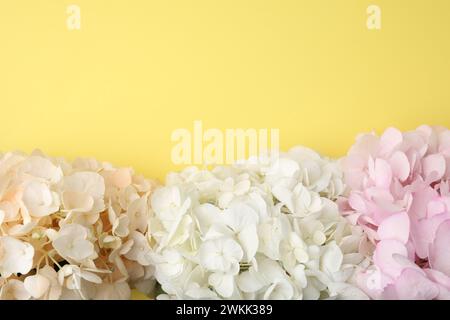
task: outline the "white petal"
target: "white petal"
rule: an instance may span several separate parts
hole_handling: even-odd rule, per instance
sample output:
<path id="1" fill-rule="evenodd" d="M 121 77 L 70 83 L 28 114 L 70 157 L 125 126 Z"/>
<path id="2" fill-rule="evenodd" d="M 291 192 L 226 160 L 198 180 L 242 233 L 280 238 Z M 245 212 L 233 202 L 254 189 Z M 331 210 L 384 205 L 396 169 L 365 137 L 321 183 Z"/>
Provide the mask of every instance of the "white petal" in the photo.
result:
<path id="1" fill-rule="evenodd" d="M 252 270 L 251 270 L 241 273 L 238 277 L 237 283 L 239 288 L 239 289 L 245 292 L 249 293 L 259 291 L 265 284 L 265 283 L 262 277 L 259 273 Z"/>
<path id="2" fill-rule="evenodd" d="M 331 274 L 335 272 L 339 271 L 340 268 L 342 263 L 343 257 L 343 255 L 339 247 L 334 243 L 330 243 L 325 250 L 321 257 L 321 268 L 323 271 Z"/>
<path id="3" fill-rule="evenodd" d="M 251 261 L 255 255 L 258 248 L 259 242 L 256 226 L 257 225 L 249 225 L 241 230 L 241 232 L 237 235 L 245 255 L 244 256 L 245 261 Z"/>
<path id="4" fill-rule="evenodd" d="M 214 273 L 209 276 L 209 284 L 214 287 L 214 288 L 217 292 L 217 293 L 226 298 L 228 298 L 232 296 L 234 289 L 234 278 L 232 275 L 219 273 Z"/>
<path id="5" fill-rule="evenodd" d="M 26 289 L 31 295 L 32 296 L 37 299 L 43 296 L 49 289 L 50 285 L 50 281 L 45 277 L 38 274 L 36 275 L 26 277 L 24 281 L 24 285 Z"/>

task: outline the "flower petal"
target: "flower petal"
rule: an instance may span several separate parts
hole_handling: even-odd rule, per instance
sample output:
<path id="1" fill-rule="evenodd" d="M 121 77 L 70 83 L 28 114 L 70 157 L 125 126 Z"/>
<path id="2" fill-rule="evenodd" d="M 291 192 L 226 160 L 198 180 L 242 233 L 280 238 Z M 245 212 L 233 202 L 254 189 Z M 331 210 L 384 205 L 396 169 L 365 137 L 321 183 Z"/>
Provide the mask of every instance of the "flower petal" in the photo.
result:
<path id="1" fill-rule="evenodd" d="M 395 260 L 394 254 L 398 254 L 406 257 L 408 254 L 407 250 L 404 244 L 396 240 L 381 240 L 377 245 L 375 250 L 373 259 L 376 265 L 385 273 L 390 276 L 394 278 L 398 277 L 403 269 L 400 263 Z"/>
<path id="2" fill-rule="evenodd" d="M 380 240 L 389 240 L 387 239 L 397 240 L 405 244 L 409 240 L 410 225 L 410 221 L 408 216 L 406 212 L 402 212 L 400 213 L 394 214 L 387 218 L 383 220 L 378 229 L 378 233 Z"/>
<path id="3" fill-rule="evenodd" d="M 431 179 L 430 182 L 433 182 L 438 180 L 442 178 L 446 171 L 446 162 L 444 157 L 440 154 L 433 154 L 424 158 L 422 161 L 423 170 L 424 176 L 426 180 Z"/>
<path id="4" fill-rule="evenodd" d="M 400 151 L 396 151 L 391 157 L 389 161 L 390 164 L 392 169 L 393 175 L 393 176 L 397 178 L 401 181 L 405 181 L 408 177 L 410 173 L 410 166 L 409 161 L 407 157 L 404 153 Z"/>
<path id="5" fill-rule="evenodd" d="M 215 290 L 222 296 L 226 298 L 228 298 L 232 296 L 234 289 L 234 278 L 232 275 L 219 273 L 214 273 L 209 276 L 209 284 L 214 287 Z"/>
<path id="6" fill-rule="evenodd" d="M 32 296 L 37 299 L 43 296 L 48 290 L 50 286 L 50 281 L 45 277 L 38 274 L 37 275 L 29 276 L 25 278 L 24 283 L 25 288 L 31 295 Z"/>
<path id="7" fill-rule="evenodd" d="M 449 248 L 450 242 L 450 220 L 447 220 L 440 225 L 436 232 L 435 240 L 430 247 L 430 264 L 432 268 L 437 270 L 449 276 L 450 276 L 450 252 Z"/>

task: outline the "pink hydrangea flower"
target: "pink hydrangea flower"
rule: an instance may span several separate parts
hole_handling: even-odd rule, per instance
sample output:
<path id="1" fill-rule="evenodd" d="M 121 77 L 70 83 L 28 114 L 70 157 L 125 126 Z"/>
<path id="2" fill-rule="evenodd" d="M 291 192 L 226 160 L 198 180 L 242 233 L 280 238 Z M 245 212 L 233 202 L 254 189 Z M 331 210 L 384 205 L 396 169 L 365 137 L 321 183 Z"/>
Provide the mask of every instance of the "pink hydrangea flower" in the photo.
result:
<path id="1" fill-rule="evenodd" d="M 379 137 L 372 133 L 360 135 L 342 163 L 346 182 L 349 187 L 348 197 L 340 199 L 340 207 L 344 216 L 364 229 L 367 241 L 361 243 L 361 249 L 369 254 L 372 246 L 374 267 L 360 275 L 359 282 L 363 290 L 373 298 L 384 299 L 450 299 L 450 130 L 440 127 L 421 126 L 415 130 L 403 133 L 395 128 L 389 128 Z"/>

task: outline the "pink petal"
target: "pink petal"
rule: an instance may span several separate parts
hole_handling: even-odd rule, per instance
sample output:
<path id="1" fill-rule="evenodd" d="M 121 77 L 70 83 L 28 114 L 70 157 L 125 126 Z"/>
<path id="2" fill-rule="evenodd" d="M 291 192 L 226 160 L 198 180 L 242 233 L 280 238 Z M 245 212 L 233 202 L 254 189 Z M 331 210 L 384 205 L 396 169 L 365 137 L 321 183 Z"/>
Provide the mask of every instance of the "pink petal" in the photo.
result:
<path id="1" fill-rule="evenodd" d="M 422 125 L 418 127 L 417 127 L 416 131 L 419 132 L 423 133 L 425 137 L 426 136 L 428 138 L 431 136 L 433 132 L 433 128 L 428 125 Z"/>
<path id="2" fill-rule="evenodd" d="M 431 183 L 432 182 L 436 181 L 442 178 L 446 171 L 446 162 L 444 157 L 440 154 L 433 154 L 426 157 L 422 160 L 422 166 L 424 177 L 426 180 L 431 179 Z"/>
<path id="3" fill-rule="evenodd" d="M 447 289 L 450 289 L 450 277 L 449 277 L 446 275 L 437 270 L 426 268 L 427 269 L 423 269 L 430 280 L 434 281 L 434 282 L 439 284 L 443 286 Z"/>
<path id="4" fill-rule="evenodd" d="M 360 215 L 358 220 L 358 224 L 365 225 L 371 225 L 378 226 L 378 224 L 373 220 L 371 216 L 366 214 L 367 215 Z"/>
<path id="5" fill-rule="evenodd" d="M 372 200 L 373 200 L 370 204 L 369 208 L 372 217 L 376 225 L 381 224 L 384 220 L 392 215 L 392 214 L 400 212 L 404 209 L 395 203 L 395 201 L 392 196 L 387 189 L 384 188 L 385 194 L 380 193 L 376 194 L 372 191 L 373 196 Z"/>
<path id="6" fill-rule="evenodd" d="M 395 285 L 395 290 L 397 294 L 397 298 L 403 300 L 429 300 L 433 299 L 437 297 L 439 293 L 439 287 L 434 283 L 425 277 L 421 272 L 411 269 L 407 268 L 401 273 L 400 277 L 396 280 Z"/>
<path id="7" fill-rule="evenodd" d="M 439 284 L 436 285 L 439 287 L 439 294 L 436 298 L 436 300 L 450 300 L 450 290 Z"/>
<path id="8" fill-rule="evenodd" d="M 342 165 L 344 173 L 345 182 L 348 186 L 354 190 L 357 190 L 361 188 L 363 179 L 366 174 L 365 172 L 366 168 L 367 160 L 367 155 L 356 154 L 352 154 L 348 153 L 350 154 L 342 160 Z"/>
<path id="9" fill-rule="evenodd" d="M 380 299 L 387 300 L 400 300 L 396 288 L 395 283 L 392 283 L 385 287 L 380 298 Z"/>
<path id="10" fill-rule="evenodd" d="M 449 276 L 450 276 L 450 220 L 447 220 L 438 227 L 434 241 L 430 247 L 430 254 L 429 259 L 431 267 Z"/>
<path id="11" fill-rule="evenodd" d="M 379 158 L 375 160 L 374 175 L 375 176 L 371 178 L 375 181 L 376 186 L 385 188 L 389 188 L 392 178 L 392 172 L 391 168 L 389 164 L 386 160 Z"/>
<path id="12" fill-rule="evenodd" d="M 432 217 L 442 213 L 445 213 L 447 210 L 446 204 L 442 201 L 436 200 L 428 203 L 427 210 L 427 217 L 431 218 Z"/>
<path id="13" fill-rule="evenodd" d="M 380 152 L 384 154 L 388 154 L 390 153 L 402 142 L 403 138 L 402 132 L 395 128 L 392 128 L 392 127 L 385 130 L 380 139 L 380 145 L 381 149 Z"/>
<path id="14" fill-rule="evenodd" d="M 382 272 L 394 278 L 398 277 L 401 273 L 403 269 L 402 265 L 393 257 L 394 254 L 398 254 L 407 257 L 408 253 L 406 248 L 404 244 L 396 240 L 381 240 L 377 245 L 373 257 L 375 265 L 379 267 Z"/>
<path id="15" fill-rule="evenodd" d="M 416 219 L 421 219 L 427 217 L 427 207 L 429 202 L 438 197 L 438 193 L 435 190 L 428 186 L 424 186 L 414 191 L 413 198 L 409 212 L 410 217 Z"/>
<path id="16" fill-rule="evenodd" d="M 375 187 L 370 187 L 365 190 L 365 194 L 368 199 L 371 199 L 377 202 L 385 202 L 390 203 L 394 202 L 394 199 L 392 195 L 389 190 L 383 188 Z"/>
<path id="17" fill-rule="evenodd" d="M 337 198 L 336 202 L 338 206 L 340 212 L 347 213 L 348 215 L 348 211 L 352 212 L 353 210 L 349 203 L 347 198 L 343 196 L 341 196 Z"/>
<path id="18" fill-rule="evenodd" d="M 446 172 L 444 178 L 446 179 L 450 179 L 450 154 L 446 157 L 448 157 L 446 160 Z"/>
<path id="19" fill-rule="evenodd" d="M 448 156 L 450 156 L 450 130 L 446 130 L 439 135 L 439 149 L 438 151 Z"/>
<path id="20" fill-rule="evenodd" d="M 377 269 L 369 269 L 362 272 L 357 272 L 355 279 L 358 287 L 362 289 L 366 294 L 375 299 L 379 299 L 386 287 L 390 285 L 393 281 L 392 279 L 381 272 Z"/>
<path id="21" fill-rule="evenodd" d="M 349 197 L 348 200 L 349 205 L 355 210 L 362 213 L 366 213 L 367 211 L 366 202 L 364 198 L 359 194 L 355 192 L 352 192 Z"/>
<path id="22" fill-rule="evenodd" d="M 370 133 L 368 134 L 361 134 L 356 137 L 356 141 L 355 145 L 352 146 L 349 152 L 349 155 L 353 155 L 357 154 L 364 157 L 373 156 L 377 154 L 378 153 L 379 145 L 379 138 L 374 133 Z"/>
<path id="23" fill-rule="evenodd" d="M 434 241 L 436 236 L 436 232 L 440 225 L 445 221 L 450 219 L 450 213 L 444 213 L 433 217 L 428 219 L 423 219 L 416 221 L 411 224 L 411 237 L 415 247 L 416 253 L 420 258 L 424 259 L 428 257 L 430 253 L 429 252 L 430 246 Z"/>
<path id="24" fill-rule="evenodd" d="M 397 151 L 391 156 L 390 161 L 390 163 L 392 170 L 393 175 L 401 181 L 405 181 L 409 176 L 410 172 L 410 166 L 409 161 L 405 153 L 398 151 Z"/>
<path id="25" fill-rule="evenodd" d="M 446 197 L 446 205 L 449 211 L 450 211 L 450 180 L 446 180 L 448 181 L 441 181 L 439 189 L 441 196 Z M 450 175 L 450 159 L 449 157 L 448 166 L 447 166 L 449 173 L 449 177 Z"/>
<path id="26" fill-rule="evenodd" d="M 351 189 L 355 190 L 359 190 L 363 188 L 363 182 L 365 178 L 366 180 L 366 175 L 363 171 L 359 170 L 352 170 L 350 171 L 345 171 L 344 175 L 345 177 L 345 182 Z"/>
<path id="27" fill-rule="evenodd" d="M 375 205 L 373 211 L 377 212 L 378 215 L 384 219 L 395 213 L 396 213 L 400 212 L 405 210 L 404 209 L 402 205 L 398 204 L 398 200 L 389 200 L 385 197 L 375 197 L 377 198 L 373 198 L 373 202 Z"/>
<path id="28" fill-rule="evenodd" d="M 367 157 L 359 154 L 349 154 L 348 156 L 344 158 L 342 165 L 343 165 L 344 170 L 360 170 L 360 171 L 364 170 L 367 161 Z"/>
<path id="29" fill-rule="evenodd" d="M 436 298 L 436 299 L 443 300 L 450 300 L 450 277 L 449 277 L 442 273 L 436 270 L 430 269 L 426 268 L 428 269 L 424 269 L 425 272 L 428 278 L 436 284 L 439 288 L 439 294 Z"/>
<path id="30" fill-rule="evenodd" d="M 416 265 L 414 260 L 415 256 L 414 255 L 407 257 L 397 254 L 393 254 L 393 259 L 404 269 L 402 270 L 409 268 L 407 269 L 412 269 L 417 271 L 424 275 L 425 275 L 425 272 L 417 265 Z"/>
<path id="31" fill-rule="evenodd" d="M 382 240 L 387 240 L 391 239 L 400 241 L 401 243 L 406 244 L 408 240 L 409 236 L 410 228 L 410 221 L 408 216 L 406 212 L 402 212 L 400 213 L 394 214 L 389 217 L 383 221 L 380 225 L 378 229 L 379 238 Z"/>
<path id="32" fill-rule="evenodd" d="M 417 157 L 422 158 L 425 153 L 427 152 L 428 146 L 427 142 L 427 138 L 423 133 L 416 131 L 408 131 L 410 132 L 405 132 L 403 136 L 404 140 L 404 145 L 408 146 L 402 150 L 408 150 L 407 152 L 408 158 L 412 153 L 416 154 L 415 157 Z"/>

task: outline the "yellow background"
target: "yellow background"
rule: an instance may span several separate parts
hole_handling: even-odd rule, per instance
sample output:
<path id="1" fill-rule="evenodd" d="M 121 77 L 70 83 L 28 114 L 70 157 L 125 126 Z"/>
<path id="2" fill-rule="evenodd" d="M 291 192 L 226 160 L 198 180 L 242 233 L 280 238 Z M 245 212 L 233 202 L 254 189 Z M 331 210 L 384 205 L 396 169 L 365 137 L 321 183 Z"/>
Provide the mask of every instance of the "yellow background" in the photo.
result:
<path id="1" fill-rule="evenodd" d="M 343 155 L 359 132 L 395 125 L 403 129 L 410 129 L 422 123 L 450 125 L 450 1 L 446 0 L 219 0 L 72 0 L 0 0 L 0 150 L 31 150 L 37 147 L 54 156 L 92 156 L 121 165 L 130 165 L 146 175 L 161 178 L 171 169 L 178 169 L 170 162 L 171 132 L 178 128 L 192 129 L 194 119 L 202 120 L 205 128 L 280 128 L 281 146 L 285 149 L 296 144 L 305 144 L 333 157 Z M 366 7 L 374 2 L 382 9 L 382 30 L 375 31 L 366 29 Z M 66 26 L 66 7 L 73 3 L 81 7 L 81 31 L 69 31 Z"/>

